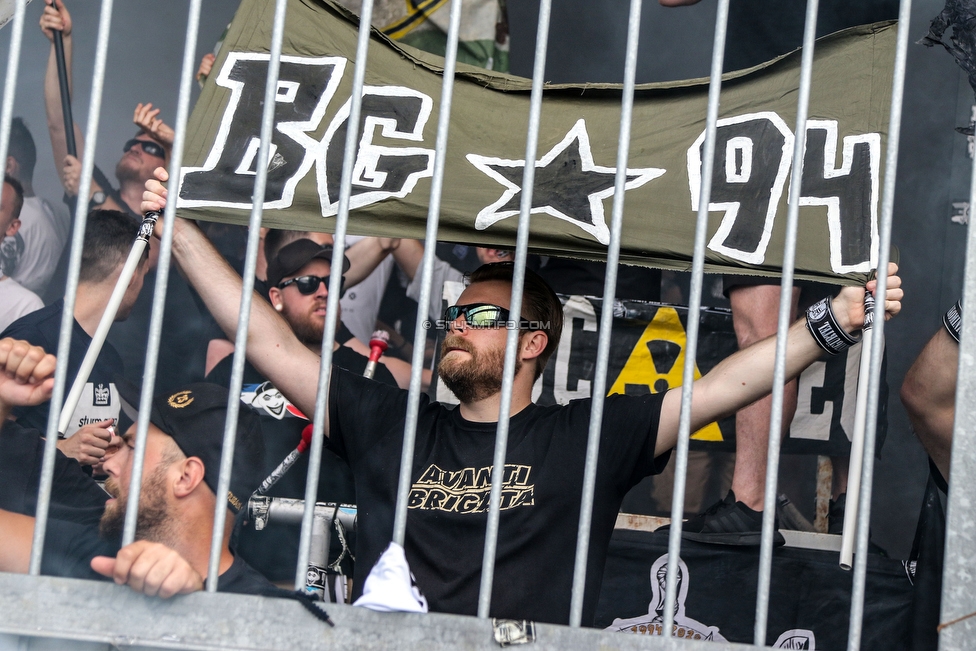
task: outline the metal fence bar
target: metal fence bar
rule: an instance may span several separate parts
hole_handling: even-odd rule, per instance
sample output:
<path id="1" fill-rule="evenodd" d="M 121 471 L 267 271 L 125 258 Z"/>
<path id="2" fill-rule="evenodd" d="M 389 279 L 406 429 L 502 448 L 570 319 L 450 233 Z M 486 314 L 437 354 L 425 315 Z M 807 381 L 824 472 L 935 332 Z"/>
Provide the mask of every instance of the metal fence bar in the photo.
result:
<path id="1" fill-rule="evenodd" d="M 940 622 L 954 622 L 940 631 L 939 646 L 943 649 L 964 649 L 971 645 L 976 624 L 976 618 L 968 616 L 976 609 L 976 586 L 972 579 L 972 561 L 976 545 L 976 530 L 974 526 L 972 505 L 976 500 L 976 484 L 968 481 L 955 481 L 949 487 L 946 520 L 946 537 Z M 972 435 L 976 427 L 976 321 L 964 312 L 959 354 L 953 434 L 949 477 L 968 478 L 976 475 L 976 448 Z M 963 297 L 963 306 L 976 306 L 976 228 L 970 228 L 968 235 Z M 976 163 L 971 171 L 970 206 L 976 205 Z"/>
<path id="2" fill-rule="evenodd" d="M 627 169 L 631 131 L 638 48 L 639 43 L 642 0 L 631 0 L 625 60 L 620 124 L 610 234 L 600 322 L 595 374 L 591 387 L 591 408 L 572 589 L 569 624 L 574 628 L 581 625 L 597 469 L 605 399 L 607 374 L 612 336 L 613 310 L 618 272 Z"/>
<path id="3" fill-rule="evenodd" d="M 141 388 L 139 414 L 134 455 L 122 542 L 123 546 L 131 544 L 135 539 L 138 510 L 144 464 L 145 448 L 156 377 L 171 259 L 174 226 L 177 202 L 173 200 L 164 210 L 164 231 L 160 246 L 147 345 L 143 383 Z M 193 0 L 190 4 L 178 102 L 173 146 L 169 170 L 169 179 L 178 179 L 184 150 L 186 126 L 188 120 L 191 83 L 195 67 L 195 52 L 200 19 L 201 0 Z"/>
<path id="4" fill-rule="evenodd" d="M 757 647 L 765 646 L 768 614 L 777 495 L 777 490 L 783 419 L 783 406 L 785 395 L 787 339 L 791 321 L 792 296 L 798 228 L 798 217 L 806 139 L 806 128 L 808 113 L 819 0 L 808 0 L 805 21 L 792 166 L 786 228 L 773 381 L 772 402 L 768 440 L 766 476 L 754 634 L 754 642 Z"/>
<path id="5" fill-rule="evenodd" d="M 304 586 L 312 539 L 312 529 L 324 441 L 324 429 L 330 380 L 342 278 L 342 273 L 331 273 L 328 293 L 325 324 L 321 352 L 321 360 L 313 422 L 313 430 L 305 492 L 305 509 L 303 515 L 295 582 L 297 587 Z M 355 164 L 359 139 L 359 127 L 368 48 L 370 39 L 373 0 L 363 0 L 361 9 L 355 68 L 350 98 L 350 106 L 340 185 L 340 194 L 335 227 L 333 256 L 331 262 L 331 270 L 341 270 L 343 266 L 346 230 L 348 223 L 353 169 Z"/>
<path id="6" fill-rule="evenodd" d="M 552 0 L 541 0 L 536 38 L 529 118 L 516 245 L 510 306 L 510 320 L 516 323 L 520 322 L 530 223 L 540 122 Z M 483 562 L 477 614 L 479 618 L 487 618 L 489 614 L 500 516 L 500 504 L 508 437 L 511 404 L 519 330 L 512 327 L 507 333 L 503 375 L 496 439 Z"/>
<path id="7" fill-rule="evenodd" d="M 860 650 L 863 620 L 874 465 L 882 363 L 884 348 L 885 308 L 892 227 L 906 68 L 908 41 L 911 13 L 911 0 L 901 0 L 899 13 L 885 169 L 879 230 L 879 247 L 877 259 L 877 286 L 875 294 L 880 300 L 876 300 L 870 354 L 870 371 L 868 382 L 867 412 L 857 528 L 857 540 L 852 593 L 848 647 L 849 651 Z"/>
<path id="8" fill-rule="evenodd" d="M 692 395 L 703 282 L 705 249 L 717 131 L 717 126 L 729 8 L 729 0 L 718 0 L 711 67 L 701 181 L 697 217 L 689 301 L 689 307 L 678 436 L 669 539 L 663 636 L 672 637 L 677 591 L 678 560 L 680 552 L 683 513 L 686 488 L 691 419 Z"/>
<path id="9" fill-rule="evenodd" d="M 231 479 L 238 421 L 251 308 L 260 239 L 260 230 L 264 206 L 270 147 L 273 130 L 281 52 L 283 42 L 287 0 L 276 0 L 265 92 L 263 103 L 260 142 L 255 167 L 256 172 L 245 257 L 239 318 L 235 339 L 235 347 L 229 386 L 228 407 L 223 439 L 210 552 L 206 588 L 208 592 L 216 592 L 227 509 L 224 496 L 228 493 Z"/>
<path id="10" fill-rule="evenodd" d="M 55 374 L 55 384 L 50 402 L 49 415 L 35 518 L 36 516 L 29 569 L 30 574 L 37 576 L 40 572 L 43 552 L 43 545 L 46 532 L 58 438 L 58 425 L 60 408 L 64 401 L 68 361 L 74 322 L 74 314 L 87 218 L 87 198 L 90 194 L 104 82 L 113 5 L 113 0 L 103 0 L 100 14 L 93 75 L 81 175 L 75 212 L 57 352 L 58 363 Z"/>
<path id="11" fill-rule="evenodd" d="M 270 147 L 273 130 L 281 51 L 283 42 L 287 0 L 276 0 L 265 92 L 263 103 L 260 140 L 255 167 L 256 172 L 242 280 L 241 299 L 229 387 L 228 404 L 222 444 L 221 461 L 218 481 L 206 587 L 207 592 L 216 592 L 227 509 L 224 496 L 228 494 L 232 471 L 244 368 L 260 236 L 260 228 L 263 214 Z"/>
<path id="12" fill-rule="evenodd" d="M 15 11 L 12 21 L 12 29 L 4 88 L 2 108 L 0 112 L 0 161 L 6 161 L 9 144 L 10 133 L 13 116 L 16 88 L 23 37 L 23 30 L 26 7 L 26 2 L 18 1 L 14 3 Z"/>
<path id="13" fill-rule="evenodd" d="M 393 540 L 402 547 L 405 539 L 408 500 L 419 413 L 419 403 L 422 390 L 421 386 L 427 331 L 422 324 L 429 319 L 426 308 L 430 303 L 440 210 L 443 186 L 458 47 L 462 2 L 452 2 L 448 32 L 435 149 L 434 167 L 427 221 L 421 279 L 421 291 L 417 300 L 418 306 L 411 364 L 411 372 L 396 502 L 393 535 Z"/>

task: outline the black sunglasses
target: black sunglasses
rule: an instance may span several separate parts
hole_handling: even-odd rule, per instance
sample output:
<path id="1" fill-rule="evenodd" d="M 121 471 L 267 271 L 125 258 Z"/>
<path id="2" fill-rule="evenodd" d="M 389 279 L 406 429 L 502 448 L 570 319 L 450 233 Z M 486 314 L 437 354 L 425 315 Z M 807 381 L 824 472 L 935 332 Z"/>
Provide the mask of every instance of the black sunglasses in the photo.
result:
<path id="1" fill-rule="evenodd" d="M 320 284 L 324 283 L 328 291 L 330 280 L 330 276 L 326 276 L 304 275 L 280 282 L 277 286 L 280 290 L 292 284 L 295 284 L 299 292 L 304 295 L 310 295 L 316 292 Z M 345 279 L 343 275 L 340 282 L 340 297 L 344 294 L 344 289 Z"/>
<path id="2" fill-rule="evenodd" d="M 456 305 L 446 308 L 443 319 L 448 326 L 463 315 L 467 326 L 473 328 L 495 328 L 504 326 L 510 319 L 510 314 L 509 310 L 493 304 L 481 303 L 463 305 Z M 520 319 L 520 328 L 529 328 L 529 321 L 525 319 Z"/>
<path id="3" fill-rule="evenodd" d="M 140 146 L 144 153 L 158 158 L 165 159 L 165 151 L 163 147 L 155 142 L 138 139 L 131 139 L 125 143 L 123 150 L 124 154 L 136 146 Z"/>

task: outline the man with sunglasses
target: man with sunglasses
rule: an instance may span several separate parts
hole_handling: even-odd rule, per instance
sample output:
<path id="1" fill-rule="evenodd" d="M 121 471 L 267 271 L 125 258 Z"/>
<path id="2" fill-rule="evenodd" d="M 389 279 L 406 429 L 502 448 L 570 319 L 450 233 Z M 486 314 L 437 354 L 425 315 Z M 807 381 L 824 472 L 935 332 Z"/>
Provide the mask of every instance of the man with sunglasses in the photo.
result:
<path id="1" fill-rule="evenodd" d="M 325 323 L 333 248 L 303 237 L 287 244 L 269 259 L 267 271 L 268 297 L 273 308 L 281 315 L 296 338 L 312 353 L 320 355 Z M 300 410 L 289 402 L 266 377 L 250 364 L 246 364 L 240 399 L 260 416 L 266 452 L 264 476 L 269 475 L 298 444 L 314 410 Z M 251 525 L 241 530 L 237 550 L 245 560 L 273 581 L 293 581 L 296 564 L 300 527 L 289 525 L 275 525 L 256 532 Z M 317 501 L 353 504 L 356 500 L 352 473 L 347 463 L 330 451 L 323 453 Z M 368 347 L 353 338 L 339 320 L 333 359 L 335 365 L 359 376 L 365 371 L 368 358 L 349 345 L 350 339 L 368 353 Z M 304 498 L 308 463 L 307 454 L 268 492 L 273 497 Z M 215 366 L 207 376 L 208 382 L 229 386 L 234 355 L 228 355 Z M 374 380 L 396 388 L 396 380 L 382 362 L 377 365 Z M 343 547 L 337 542 L 332 548 L 335 556 Z M 343 275 L 349 268 L 349 260 L 344 258 Z"/>
<path id="2" fill-rule="evenodd" d="M 116 166 L 115 173 L 120 185 L 118 189 L 113 188 L 107 177 L 96 167 L 94 171 L 90 194 L 87 198 L 89 209 L 102 208 L 128 212 L 141 221 L 141 215 L 138 211 L 144 184 L 151 177 L 153 168 L 166 164 L 165 142 L 156 140 L 150 133 L 161 133 L 161 121 L 155 118 L 158 111 L 145 120 L 147 109 L 141 103 L 136 110 L 134 120 L 141 127 L 139 132 L 123 146 L 122 155 Z M 53 31 L 62 32 L 68 78 L 71 79 L 72 63 L 72 19 L 62 0 L 57 0 L 56 7 L 46 3 L 40 19 L 41 30 L 52 43 L 45 78 L 44 94 L 48 124 L 56 168 L 60 170 L 67 198 L 72 204 L 77 196 L 85 144 L 79 124 L 74 125 L 77 154 L 70 157 L 67 148 L 56 56 L 53 41 Z"/>
<path id="3" fill-rule="evenodd" d="M 532 402 L 533 385 L 557 346 L 562 328 L 562 305 L 547 284 L 531 271 L 525 274 L 523 307 L 518 324 L 510 317 L 513 265 L 502 263 L 480 267 L 441 325 L 448 327 L 437 372 L 461 402 L 455 410 L 421 396 L 411 470 L 405 545 L 406 558 L 432 610 L 473 615 L 477 609 L 497 420 L 502 402 L 502 374 L 508 328 L 519 328 L 503 488 L 490 616 L 560 623 L 568 621 L 590 408 L 589 399 L 542 408 Z M 362 591 L 364 578 L 392 538 L 408 393 L 367 381 L 335 367 L 331 370 L 326 428 L 330 448 L 348 460 L 354 473 L 359 511 L 354 598 Z M 677 439 L 681 389 L 660 394 L 608 396 L 604 408 L 583 611 L 584 624 L 593 620 L 611 533 L 624 494 L 645 476 L 661 471 Z M 250 318 L 248 357 L 300 410 L 314 409 L 320 359 L 305 349 L 272 308 L 256 300 Z M 692 432 L 771 392 L 776 339 L 766 339 L 726 359 L 695 383 L 691 414 Z M 228 333 L 236 329 L 242 282 L 190 221 L 176 220 L 174 256 L 219 323 Z M 786 374 L 790 379 L 821 357 L 824 348 L 848 343 L 864 323 L 864 288 L 849 287 L 790 327 Z M 885 304 L 888 317 L 900 311 L 903 292 L 892 264 Z M 149 181 L 142 210 L 162 210 L 167 193 L 161 182 Z M 166 181 L 166 171 L 158 168 L 156 178 Z"/>

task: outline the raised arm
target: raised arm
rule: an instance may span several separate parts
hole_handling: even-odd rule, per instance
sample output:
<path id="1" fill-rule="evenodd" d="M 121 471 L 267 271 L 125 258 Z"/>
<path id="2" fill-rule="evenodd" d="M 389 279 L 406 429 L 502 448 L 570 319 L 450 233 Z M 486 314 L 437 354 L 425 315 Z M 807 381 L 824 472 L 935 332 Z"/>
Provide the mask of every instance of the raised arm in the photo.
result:
<path id="1" fill-rule="evenodd" d="M 247 359 L 304 413 L 313 414 L 315 410 L 315 399 L 320 363 L 320 358 L 297 339 L 286 321 L 273 310 L 269 303 L 255 294 L 252 303 L 247 345 Z M 177 219 L 174 234 L 173 255 L 187 279 L 201 297 L 217 322 L 231 340 L 235 338 L 242 291 L 242 279 L 226 262 L 196 225 L 183 219 Z M 147 180 L 142 212 L 162 211 L 166 204 L 167 191 L 160 181 L 167 181 L 168 175 L 164 168 L 156 168 L 156 179 Z M 161 219 L 157 229 L 162 227 Z"/>
<path id="2" fill-rule="evenodd" d="M 60 88 L 54 42 L 54 31 L 61 31 L 63 40 L 65 61 L 69 88 L 73 96 L 72 73 L 72 20 L 62 0 L 56 0 L 57 8 L 45 4 L 40 20 L 40 26 L 44 34 L 51 42 L 51 46 L 45 75 L 44 96 L 48 126 L 56 170 L 63 168 L 68 153 L 66 143 Z M 77 159 L 81 160 L 83 156 L 83 140 L 81 130 L 75 122 L 74 127 L 77 150 Z"/>
<path id="3" fill-rule="evenodd" d="M 775 358 L 776 336 L 771 336 L 737 352 L 724 360 L 694 384 L 692 401 L 691 432 L 717 419 L 731 415 L 772 391 Z M 786 363 L 786 381 L 796 377 L 824 353 L 808 330 L 805 316 L 791 326 L 788 333 Z M 831 303 L 833 312 L 839 325 L 847 332 L 855 332 L 864 325 L 863 299 L 865 288 L 845 287 Z M 657 453 L 662 453 L 675 445 L 677 439 L 681 396 L 681 389 L 676 389 L 668 392 L 663 401 L 656 448 Z M 889 267 L 888 290 L 885 304 L 886 320 L 900 311 L 903 294 L 900 277 L 896 276 L 897 266 L 892 262 Z M 867 285 L 867 291 L 874 291 L 877 282 L 872 280 Z"/>
<path id="4" fill-rule="evenodd" d="M 398 248 L 400 240 L 395 238 L 389 238 L 367 237 L 357 242 L 344 251 L 350 262 L 350 268 L 344 275 L 346 289 L 350 288 L 360 283 L 374 271 L 390 253 Z"/>
<path id="5" fill-rule="evenodd" d="M 393 253 L 394 258 L 397 264 L 412 282 L 415 277 L 423 260 L 424 250 L 424 244 L 417 240 L 403 239 Z"/>

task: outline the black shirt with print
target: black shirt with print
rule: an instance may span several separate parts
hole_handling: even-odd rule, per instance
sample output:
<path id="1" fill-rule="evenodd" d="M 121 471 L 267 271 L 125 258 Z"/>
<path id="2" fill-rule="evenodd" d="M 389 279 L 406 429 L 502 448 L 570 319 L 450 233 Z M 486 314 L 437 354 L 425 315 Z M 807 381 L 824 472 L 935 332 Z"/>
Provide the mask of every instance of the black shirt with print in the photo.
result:
<path id="1" fill-rule="evenodd" d="M 541 407 L 533 404 L 511 418 L 490 616 L 558 623 L 568 623 L 574 560 L 591 401 L 579 400 L 564 406 Z M 481 572 L 496 424 L 465 421 L 459 411 L 421 397 L 404 550 L 418 585 L 434 611 L 476 615 Z M 407 397 L 407 392 L 370 382 L 335 368 L 330 391 L 330 447 L 349 462 L 355 477 L 358 511 L 354 599 L 359 596 L 366 576 L 391 540 Z M 654 455 L 662 394 L 607 397 L 601 440 L 583 616 L 583 622 L 592 621 L 612 530 L 623 495 L 646 475 L 661 472 L 669 455 Z"/>

